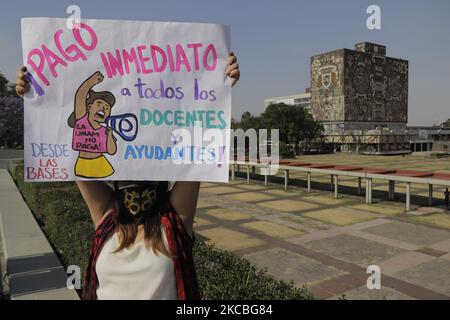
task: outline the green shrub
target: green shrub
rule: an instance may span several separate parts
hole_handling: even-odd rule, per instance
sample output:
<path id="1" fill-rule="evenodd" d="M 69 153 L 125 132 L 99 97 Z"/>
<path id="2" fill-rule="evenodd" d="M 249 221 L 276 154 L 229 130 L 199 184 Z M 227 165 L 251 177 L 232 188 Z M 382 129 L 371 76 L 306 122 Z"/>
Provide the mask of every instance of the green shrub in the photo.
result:
<path id="1" fill-rule="evenodd" d="M 433 153 L 432 152 L 431 157 L 442 158 L 448 158 L 449 156 L 449 154 L 447 153 L 442 152 L 440 153 Z"/>
<path id="2" fill-rule="evenodd" d="M 44 232 L 65 266 L 72 265 L 79 265 L 84 274 L 88 256 L 90 242 L 93 232 L 93 226 L 89 217 L 87 208 L 74 182 L 46 183 L 26 183 L 23 179 L 23 165 L 19 165 L 14 168 L 12 175 L 18 187 Z M 252 263 L 229 252 L 220 250 L 197 239 L 194 248 L 194 258 L 203 299 L 313 299 L 305 288 L 296 288 L 293 284 L 278 280 L 268 274 L 266 270 L 260 270 Z"/>

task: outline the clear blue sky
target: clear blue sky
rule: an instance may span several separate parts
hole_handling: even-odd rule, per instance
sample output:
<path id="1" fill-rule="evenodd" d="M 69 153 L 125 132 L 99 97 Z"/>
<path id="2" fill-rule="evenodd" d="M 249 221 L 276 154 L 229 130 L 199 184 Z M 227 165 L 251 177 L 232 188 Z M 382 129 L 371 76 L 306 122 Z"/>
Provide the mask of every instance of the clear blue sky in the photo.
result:
<path id="1" fill-rule="evenodd" d="M 289 1 L 285 0 L 238 0 L 218 1 L 214 0 L 114 1 L 3 1 L 0 5 L 0 70 L 12 81 L 17 67 L 21 63 L 20 17 L 66 17 L 66 8 L 70 3 L 81 6 L 82 18 L 94 18 L 223 23 L 231 26 L 232 46 L 238 57 L 242 76 L 240 83 L 233 91 L 233 116 L 237 118 L 246 110 L 259 115 L 263 110 L 263 99 L 267 97 L 299 93 L 309 86 L 310 56 L 319 53 L 341 48 L 352 48 L 356 42 L 369 41 L 387 45 L 387 55 L 410 60 L 409 83 L 409 123 L 415 125 L 428 125 L 441 122 L 450 117 L 450 105 L 448 97 L 450 89 L 450 0 L 392 0 L 388 1 L 340 0 Z M 366 9 L 371 3 L 381 6 L 382 30 L 367 30 L 366 25 Z"/>

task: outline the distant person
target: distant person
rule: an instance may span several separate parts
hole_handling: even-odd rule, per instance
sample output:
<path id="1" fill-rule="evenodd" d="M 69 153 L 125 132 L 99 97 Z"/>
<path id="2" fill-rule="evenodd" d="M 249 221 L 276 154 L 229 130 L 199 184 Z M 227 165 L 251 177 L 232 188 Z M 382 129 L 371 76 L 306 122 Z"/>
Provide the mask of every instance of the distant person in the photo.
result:
<path id="1" fill-rule="evenodd" d="M 445 193 L 444 191 L 445 201 L 446 209 L 449 210 L 449 205 L 450 193 L 448 188 L 447 187 Z"/>
<path id="2" fill-rule="evenodd" d="M 169 299 L 173 300 L 200 299 L 200 294 L 192 255 L 193 237 L 193 225 L 197 204 L 200 182 L 178 181 L 170 189 L 168 181 L 114 181 L 114 191 L 104 181 L 75 181 L 89 209 L 96 232 L 92 241 L 83 290 L 83 299 L 119 300 L 156 300 Z M 235 54 L 229 53 L 226 75 L 231 78 L 233 86 L 239 79 L 240 73 Z M 21 67 L 17 73 L 16 86 L 17 94 L 22 95 L 28 91 L 30 86 L 26 79 L 26 67 Z M 112 108 L 112 97 L 106 95 L 104 100 Z"/>

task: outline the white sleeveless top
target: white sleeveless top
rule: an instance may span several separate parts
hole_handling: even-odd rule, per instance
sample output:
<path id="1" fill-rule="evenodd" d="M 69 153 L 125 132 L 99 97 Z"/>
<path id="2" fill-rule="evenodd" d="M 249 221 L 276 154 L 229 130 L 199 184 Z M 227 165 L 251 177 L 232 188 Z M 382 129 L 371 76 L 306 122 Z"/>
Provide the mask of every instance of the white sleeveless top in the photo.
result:
<path id="1" fill-rule="evenodd" d="M 152 299 L 161 300 L 169 299 L 176 300 L 177 296 L 175 272 L 172 259 L 159 252 L 157 256 L 151 248 L 147 249 L 143 240 L 135 243 L 130 249 L 123 249 L 118 252 L 113 252 L 118 248 L 119 244 L 117 233 L 114 233 L 112 237 L 105 243 L 99 255 L 96 265 L 96 271 L 99 283 L 96 293 L 99 300 L 148 300 Z M 163 228 L 163 238 L 167 244 L 165 232 Z"/>

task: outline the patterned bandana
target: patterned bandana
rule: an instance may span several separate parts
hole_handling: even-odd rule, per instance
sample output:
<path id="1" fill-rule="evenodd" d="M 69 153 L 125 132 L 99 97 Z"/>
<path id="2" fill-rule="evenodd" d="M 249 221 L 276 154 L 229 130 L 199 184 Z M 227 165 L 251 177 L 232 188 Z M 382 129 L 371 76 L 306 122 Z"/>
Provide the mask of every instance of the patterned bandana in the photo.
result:
<path id="1" fill-rule="evenodd" d="M 162 203 L 161 200 L 165 200 L 167 195 L 167 182 L 161 182 L 158 181 L 154 182 L 141 182 L 118 188 L 116 183 L 115 186 L 119 209 L 119 215 L 128 213 L 128 218 L 132 218 L 132 220 L 139 219 L 143 214 L 152 212 L 156 209 L 158 204 Z"/>
<path id="2" fill-rule="evenodd" d="M 131 214 L 136 215 L 142 212 L 149 210 L 156 201 L 156 194 L 157 194 L 155 189 L 147 188 L 127 188 L 123 190 L 124 194 L 123 199 L 125 206 Z"/>

